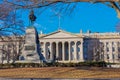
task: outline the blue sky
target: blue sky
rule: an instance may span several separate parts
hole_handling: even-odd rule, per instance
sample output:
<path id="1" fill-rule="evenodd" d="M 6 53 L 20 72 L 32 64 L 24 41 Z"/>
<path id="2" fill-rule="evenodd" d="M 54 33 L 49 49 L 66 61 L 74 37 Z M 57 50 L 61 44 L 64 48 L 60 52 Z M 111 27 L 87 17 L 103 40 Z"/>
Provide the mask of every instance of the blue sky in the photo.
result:
<path id="1" fill-rule="evenodd" d="M 66 31 L 75 33 L 79 33 L 82 28 L 83 32 L 86 32 L 87 30 L 91 30 L 91 32 L 114 32 L 116 31 L 115 27 L 120 20 L 120 19 L 117 18 L 117 14 L 115 10 L 114 9 L 107 6 L 103 4 L 99 3 L 95 4 L 89 3 L 77 3 L 77 6 L 71 14 L 72 15 L 65 14 L 61 14 L 61 21 L 60 19 L 61 25 L 61 29 L 65 30 Z M 46 10 L 45 8 L 45 11 L 41 13 L 42 12 L 39 12 L 43 10 L 38 11 L 38 9 L 35 9 L 35 14 L 37 17 L 37 21 L 36 19 L 35 25 L 37 28 L 38 32 L 43 31 L 43 33 L 48 33 L 58 30 L 58 16 L 53 16 L 54 13 L 51 8 L 47 8 Z M 25 26 L 28 26 L 29 22 L 28 17 L 28 13 L 27 11 L 22 13 L 22 17 L 24 20 Z"/>

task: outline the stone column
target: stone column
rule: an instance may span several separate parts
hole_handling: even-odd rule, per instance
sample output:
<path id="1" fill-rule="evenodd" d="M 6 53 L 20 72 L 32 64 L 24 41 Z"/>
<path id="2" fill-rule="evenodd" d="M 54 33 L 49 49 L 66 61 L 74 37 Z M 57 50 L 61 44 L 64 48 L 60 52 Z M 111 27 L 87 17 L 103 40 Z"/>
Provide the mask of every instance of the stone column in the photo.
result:
<path id="1" fill-rule="evenodd" d="M 106 46 L 106 42 L 104 42 L 104 53 L 103 51 L 104 56 L 103 54 L 104 61 L 107 61 L 107 51 Z"/>
<path id="2" fill-rule="evenodd" d="M 111 63 L 113 60 L 112 56 L 113 58 L 112 51 L 112 42 L 109 42 L 110 45 L 109 50 L 109 57 L 111 59 L 109 59 Z"/>
<path id="3" fill-rule="evenodd" d="M 45 57 L 47 60 L 48 58 L 48 51 L 47 42 L 44 43 L 45 47 L 44 49 Z"/>
<path id="4" fill-rule="evenodd" d="M 50 42 L 50 48 L 49 46 L 50 52 L 50 60 L 53 60 L 53 56 L 52 49 L 52 42 Z"/>
<path id="5" fill-rule="evenodd" d="M 69 56 L 69 61 L 71 61 L 71 42 L 68 42 L 68 46 L 69 52 L 68 50 L 69 54 L 68 52 Z"/>
<path id="6" fill-rule="evenodd" d="M 80 60 L 81 62 L 84 61 L 83 49 L 83 41 L 81 41 L 80 48 Z"/>
<path id="7" fill-rule="evenodd" d="M 115 58 L 115 62 L 119 62 L 117 61 L 118 59 L 118 42 L 115 42 L 115 56 L 114 56 Z"/>
<path id="8" fill-rule="evenodd" d="M 16 42 L 16 49 L 17 51 L 15 52 L 19 53 L 19 44 L 20 43 Z"/>
<path id="9" fill-rule="evenodd" d="M 65 59 L 65 53 L 64 55 L 65 49 L 64 51 L 65 47 L 64 42 L 62 42 L 62 61 L 66 60 Z"/>
<path id="10" fill-rule="evenodd" d="M 44 42 L 42 46 L 42 52 L 41 52 L 46 59 L 46 47 L 45 46 L 46 42 Z"/>
<path id="11" fill-rule="evenodd" d="M 58 42 L 56 42 L 56 58 L 58 59 L 59 56 L 58 51 Z"/>
<path id="12" fill-rule="evenodd" d="M 74 60 L 77 61 L 77 47 L 76 49 L 77 45 L 76 47 L 77 41 L 75 41 L 74 50 Z"/>

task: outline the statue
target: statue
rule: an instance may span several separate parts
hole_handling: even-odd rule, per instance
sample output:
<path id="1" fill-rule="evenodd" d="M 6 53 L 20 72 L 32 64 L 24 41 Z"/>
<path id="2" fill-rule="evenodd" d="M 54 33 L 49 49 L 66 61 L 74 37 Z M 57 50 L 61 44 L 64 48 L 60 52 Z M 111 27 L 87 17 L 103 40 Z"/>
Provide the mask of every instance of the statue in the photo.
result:
<path id="1" fill-rule="evenodd" d="M 31 24 L 32 26 L 33 24 L 33 23 L 36 19 L 36 15 L 35 17 L 34 12 L 32 9 L 29 15 L 29 17 Z"/>

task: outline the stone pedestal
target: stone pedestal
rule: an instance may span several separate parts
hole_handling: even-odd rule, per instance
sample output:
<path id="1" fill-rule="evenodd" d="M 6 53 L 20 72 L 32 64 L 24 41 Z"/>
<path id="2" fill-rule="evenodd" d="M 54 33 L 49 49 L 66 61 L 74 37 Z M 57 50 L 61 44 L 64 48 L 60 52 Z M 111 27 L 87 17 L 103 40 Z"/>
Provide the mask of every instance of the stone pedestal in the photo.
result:
<path id="1" fill-rule="evenodd" d="M 0 64 L 2 64 L 2 54 L 0 54 Z M 1 53 L 2 53 L 2 52 L 1 51 Z"/>
<path id="2" fill-rule="evenodd" d="M 25 38 L 25 42 L 24 47 L 22 53 L 21 57 L 20 55 L 20 60 L 22 60 L 24 62 L 36 63 L 40 63 L 40 47 L 39 43 L 38 34 L 35 28 L 33 27 L 29 27 L 28 29 L 27 27 Z"/>

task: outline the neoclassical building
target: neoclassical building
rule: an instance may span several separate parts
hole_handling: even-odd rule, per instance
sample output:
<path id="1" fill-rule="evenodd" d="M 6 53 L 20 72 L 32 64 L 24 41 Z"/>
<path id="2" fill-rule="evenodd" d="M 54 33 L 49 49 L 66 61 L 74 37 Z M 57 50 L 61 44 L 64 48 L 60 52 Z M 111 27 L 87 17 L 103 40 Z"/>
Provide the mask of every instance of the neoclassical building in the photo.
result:
<path id="1" fill-rule="evenodd" d="M 42 53 L 48 61 L 50 58 L 51 60 L 56 58 L 59 62 L 80 62 L 84 61 L 83 52 L 83 40 L 84 40 L 82 35 L 73 34 L 68 32 L 66 32 L 62 30 L 58 30 L 58 31 L 48 34 L 47 35 L 41 34 L 39 39 L 40 41 Z"/>
<path id="2" fill-rule="evenodd" d="M 21 36 L 13 37 L 15 38 L 10 41 L 9 38 L 5 37 L 4 36 L 4 41 L 1 37 L 0 42 L 0 62 L 11 62 L 21 60 L 20 57 L 24 53 L 25 58 L 22 60 L 30 60 L 34 58 L 35 58 L 33 53 L 29 51 L 30 50 L 37 50 L 35 51 L 34 51 L 35 55 L 37 52 L 36 51 L 40 51 L 40 52 L 41 53 L 36 56 L 40 56 L 40 62 L 43 61 L 56 61 L 64 63 L 73 62 L 78 63 L 76 62 L 93 61 L 104 61 L 114 63 L 119 63 L 120 61 L 120 33 L 92 33 L 89 31 L 86 33 L 82 33 L 82 31 L 79 32 L 81 33 L 73 33 L 67 32 L 63 30 L 58 30 L 56 31 L 48 34 L 44 34 L 42 33 L 38 34 L 38 40 L 40 45 L 39 47 L 37 46 L 34 47 L 34 49 L 30 45 L 25 47 L 24 46 L 29 44 L 32 43 L 32 46 L 34 42 L 37 45 L 39 44 L 37 42 L 37 44 L 32 40 L 27 39 L 29 42 L 29 43 L 26 44 L 26 37 L 28 36 Z M 28 51 L 26 52 L 23 50 L 28 50 Z M 30 32 L 29 34 L 31 34 Z"/>
<path id="3" fill-rule="evenodd" d="M 75 62 L 92 61 L 103 61 L 115 63 L 118 63 L 120 58 L 120 34 L 118 33 L 90 33 L 90 31 L 89 31 L 86 33 L 82 33 L 82 31 L 79 32 L 81 33 L 73 34 L 75 33 L 71 33 L 61 30 L 57 30 L 59 31 L 53 32 L 49 34 L 43 35 L 45 34 L 41 34 L 39 40 L 40 40 L 41 48 L 42 53 L 47 60 L 52 59 L 56 59 L 60 62 Z"/>
<path id="4" fill-rule="evenodd" d="M 24 36 L 0 36 L 0 63 L 10 63 L 14 62 L 19 59 L 19 55 L 22 54 L 22 50 L 24 45 L 25 40 L 24 42 Z"/>

